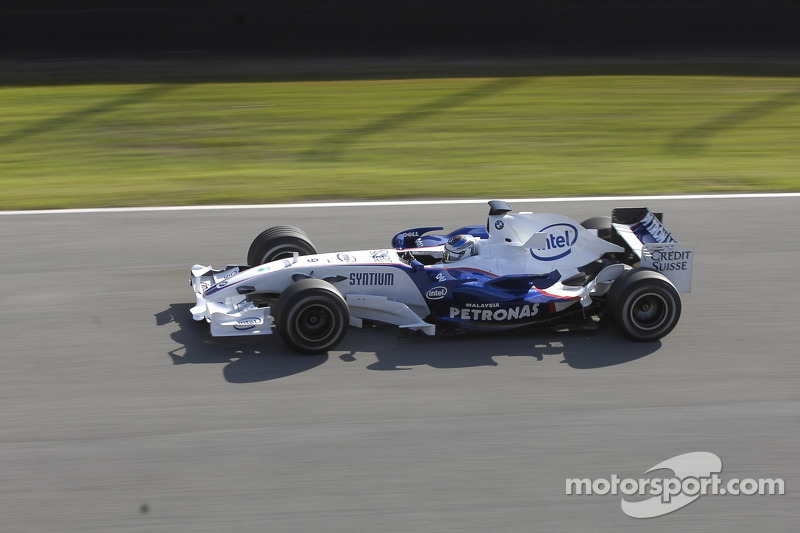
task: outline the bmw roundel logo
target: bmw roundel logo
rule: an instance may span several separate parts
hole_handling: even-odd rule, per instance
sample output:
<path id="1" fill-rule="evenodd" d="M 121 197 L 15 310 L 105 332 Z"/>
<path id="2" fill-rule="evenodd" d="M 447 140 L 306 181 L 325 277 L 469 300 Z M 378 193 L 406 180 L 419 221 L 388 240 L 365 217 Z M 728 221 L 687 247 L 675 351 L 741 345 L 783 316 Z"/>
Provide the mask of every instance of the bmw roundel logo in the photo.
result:
<path id="1" fill-rule="evenodd" d="M 503 229 L 504 225 L 503 221 L 501 220 L 497 220 L 494 225 L 496 229 L 500 230 Z"/>

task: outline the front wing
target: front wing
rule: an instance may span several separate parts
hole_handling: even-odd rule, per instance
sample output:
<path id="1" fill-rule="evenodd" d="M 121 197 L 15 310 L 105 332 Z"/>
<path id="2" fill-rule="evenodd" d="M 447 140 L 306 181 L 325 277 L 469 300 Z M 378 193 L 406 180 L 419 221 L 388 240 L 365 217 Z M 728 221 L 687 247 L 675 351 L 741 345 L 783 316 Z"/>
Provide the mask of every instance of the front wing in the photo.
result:
<path id="1" fill-rule="evenodd" d="M 199 321 L 204 320 L 209 323 L 212 336 L 240 336 L 263 335 L 272 334 L 270 311 L 269 307 L 258 307 L 244 296 L 234 302 L 229 298 L 222 302 L 207 300 L 204 296 L 205 291 L 210 287 L 241 273 L 242 267 L 230 265 L 223 270 L 215 270 L 210 267 L 199 265 L 194 265 L 191 270 L 191 283 L 196 299 L 196 304 L 190 311 L 194 320 Z"/>

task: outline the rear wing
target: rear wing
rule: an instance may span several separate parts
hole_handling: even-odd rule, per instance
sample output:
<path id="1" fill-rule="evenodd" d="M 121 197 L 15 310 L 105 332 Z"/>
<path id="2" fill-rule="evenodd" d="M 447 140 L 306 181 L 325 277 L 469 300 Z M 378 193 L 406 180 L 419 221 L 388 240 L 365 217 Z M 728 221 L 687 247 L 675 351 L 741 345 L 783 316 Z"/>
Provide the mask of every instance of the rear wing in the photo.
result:
<path id="1" fill-rule="evenodd" d="M 642 267 L 649 268 L 660 272 L 670 280 L 680 293 L 689 293 L 691 288 L 693 251 L 680 246 L 663 225 L 661 213 L 653 213 L 647 208 L 617 208 L 612 211 L 612 241 L 625 246 L 639 257 Z"/>

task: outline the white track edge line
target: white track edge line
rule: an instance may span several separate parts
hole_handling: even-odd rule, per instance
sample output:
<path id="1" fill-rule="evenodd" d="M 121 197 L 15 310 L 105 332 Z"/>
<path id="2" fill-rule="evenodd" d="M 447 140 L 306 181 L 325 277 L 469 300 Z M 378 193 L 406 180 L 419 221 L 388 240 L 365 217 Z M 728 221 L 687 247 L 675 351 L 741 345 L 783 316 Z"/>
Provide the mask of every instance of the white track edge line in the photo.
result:
<path id="1" fill-rule="evenodd" d="M 227 210 L 288 209 L 323 208 L 389 207 L 396 206 L 447 205 L 482 204 L 487 203 L 490 199 L 436 199 L 434 200 L 396 200 L 374 201 L 324 202 L 290 203 L 282 204 L 209 205 L 145 207 L 92 208 L 0 211 L 0 216 L 65 214 L 129 213 Z M 558 203 L 604 201 L 635 201 L 680 200 L 737 199 L 780 198 L 799 198 L 800 193 L 744 193 L 740 194 L 655 195 L 645 196 L 607 196 L 585 197 L 535 198 L 514 198 L 508 199 L 497 197 L 491 199 L 502 199 L 510 203 Z"/>

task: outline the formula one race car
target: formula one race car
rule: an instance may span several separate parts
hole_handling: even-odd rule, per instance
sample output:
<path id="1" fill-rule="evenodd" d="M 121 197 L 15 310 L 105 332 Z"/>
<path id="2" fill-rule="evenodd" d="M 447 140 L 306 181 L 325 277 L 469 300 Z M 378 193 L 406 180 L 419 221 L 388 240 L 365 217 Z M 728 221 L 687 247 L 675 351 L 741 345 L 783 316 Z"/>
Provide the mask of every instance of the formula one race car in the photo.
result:
<path id="1" fill-rule="evenodd" d="M 320 353 L 333 348 L 344 338 L 349 324 L 360 328 L 364 321 L 386 323 L 429 334 L 518 328 L 538 324 L 562 327 L 571 325 L 590 328 L 604 316 L 609 316 L 621 333 L 637 341 L 652 341 L 664 337 L 677 325 L 681 312 L 680 292 L 690 292 L 693 251 L 680 247 L 661 223 L 661 216 L 645 208 L 617 208 L 610 217 L 593 217 L 580 224 L 562 215 L 531 213 L 510 214 L 512 208 L 504 201 L 491 201 L 487 224 L 462 227 L 448 234 L 434 234 L 443 227 L 413 228 L 394 235 L 391 248 L 318 254 L 307 234 L 293 226 L 276 226 L 263 231 L 250 245 L 246 266 L 230 265 L 220 270 L 198 264 L 191 268 L 191 281 L 197 304 L 191 310 L 194 320 L 209 322 L 212 336 L 264 335 L 276 330 L 286 344 L 300 353 Z"/>

